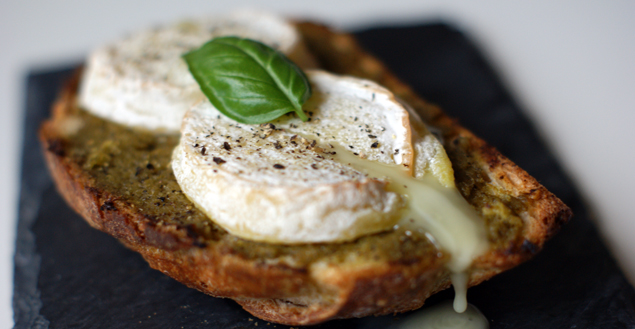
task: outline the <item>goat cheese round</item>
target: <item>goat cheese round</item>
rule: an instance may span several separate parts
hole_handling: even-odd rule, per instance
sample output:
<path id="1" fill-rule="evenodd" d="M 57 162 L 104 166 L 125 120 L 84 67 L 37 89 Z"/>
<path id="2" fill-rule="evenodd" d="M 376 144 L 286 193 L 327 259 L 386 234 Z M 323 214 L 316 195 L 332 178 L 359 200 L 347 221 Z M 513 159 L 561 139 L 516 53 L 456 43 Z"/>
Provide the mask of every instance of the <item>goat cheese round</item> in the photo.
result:
<path id="1" fill-rule="evenodd" d="M 183 121 L 180 144 L 173 154 L 172 167 L 177 180 L 187 197 L 217 223 L 233 234 L 248 239 L 277 243 L 333 242 L 351 240 L 361 236 L 392 228 L 402 217 L 405 201 L 404 197 L 388 188 L 389 181 L 370 177 L 350 163 L 339 161 L 336 152 L 348 152 L 360 159 L 396 167 L 419 178 L 429 171 L 442 185 L 453 187 L 452 168 L 441 145 L 426 129 L 419 119 L 398 101 L 391 92 L 373 82 L 350 77 L 342 77 L 320 71 L 308 71 L 307 75 L 313 87 L 313 95 L 303 107 L 311 120 L 303 123 L 293 115 L 284 116 L 272 123 L 257 126 L 238 123 L 220 114 L 209 101 L 203 101 L 188 111 Z"/>
<path id="2" fill-rule="evenodd" d="M 80 88 L 79 101 L 80 106 L 100 117 L 128 126 L 167 132 L 178 132 L 185 112 L 196 103 L 205 98 L 181 56 L 185 53 L 198 47 L 215 37 L 232 35 L 249 38 L 262 42 L 284 53 L 301 66 L 313 66 L 313 59 L 302 43 L 299 34 L 291 23 L 279 17 L 259 12 L 241 11 L 229 15 L 196 21 L 186 21 L 173 25 L 140 32 L 97 50 L 89 57 Z"/>

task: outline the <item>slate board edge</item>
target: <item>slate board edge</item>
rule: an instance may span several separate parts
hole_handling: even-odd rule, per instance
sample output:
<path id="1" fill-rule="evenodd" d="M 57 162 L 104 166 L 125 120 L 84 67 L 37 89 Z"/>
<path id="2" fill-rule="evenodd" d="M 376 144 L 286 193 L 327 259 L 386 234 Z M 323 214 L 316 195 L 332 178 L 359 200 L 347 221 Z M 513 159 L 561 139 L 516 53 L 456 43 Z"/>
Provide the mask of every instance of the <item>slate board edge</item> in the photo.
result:
<path id="1" fill-rule="evenodd" d="M 61 85 L 70 75 L 73 70 L 65 67 L 37 72 L 31 72 L 26 79 L 25 106 L 23 118 L 24 122 L 24 133 L 22 144 L 20 197 L 19 201 L 16 242 L 16 248 L 14 258 L 14 293 L 13 298 L 14 328 L 48 328 L 50 322 L 39 313 L 42 304 L 37 286 L 41 258 L 36 250 L 35 237 L 31 229 L 37 216 L 42 192 L 52 184 L 50 176 L 44 165 L 44 161 L 37 136 L 37 132 L 40 124 L 50 114 L 42 109 L 47 109 L 55 98 Z M 39 146 L 33 149 L 35 145 Z"/>

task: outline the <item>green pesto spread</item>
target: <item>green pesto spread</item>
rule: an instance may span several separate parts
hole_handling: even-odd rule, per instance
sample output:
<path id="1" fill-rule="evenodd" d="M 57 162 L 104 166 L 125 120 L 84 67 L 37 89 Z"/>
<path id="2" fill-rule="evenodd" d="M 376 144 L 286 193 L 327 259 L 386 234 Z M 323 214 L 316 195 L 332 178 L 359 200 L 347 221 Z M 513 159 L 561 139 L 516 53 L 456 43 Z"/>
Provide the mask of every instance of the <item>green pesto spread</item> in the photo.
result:
<path id="1" fill-rule="evenodd" d="M 98 118 L 79 109 L 76 116 L 85 124 L 65 142 L 67 155 L 80 165 L 94 180 L 95 187 L 120 197 L 158 225 L 170 225 L 185 228 L 192 235 L 204 242 L 207 248 L 220 248 L 248 259 L 257 259 L 263 262 L 274 262 L 281 261 L 301 267 L 318 260 L 334 262 L 369 261 L 407 262 L 425 260 L 437 254 L 436 247 L 420 232 L 405 232 L 404 228 L 362 237 L 352 242 L 324 244 L 280 245 L 245 240 L 228 234 L 194 206 L 182 192 L 172 173 L 170 162 L 173 148 L 177 145 L 178 135 L 159 134 L 130 128 Z M 466 155 L 448 152 L 457 173 L 457 185 L 462 193 L 485 219 L 490 241 L 497 249 L 505 249 L 512 244 L 517 245 L 522 233 L 523 223 L 517 215 L 523 208 L 523 202 L 511 198 L 501 199 L 483 174 L 471 164 Z"/>

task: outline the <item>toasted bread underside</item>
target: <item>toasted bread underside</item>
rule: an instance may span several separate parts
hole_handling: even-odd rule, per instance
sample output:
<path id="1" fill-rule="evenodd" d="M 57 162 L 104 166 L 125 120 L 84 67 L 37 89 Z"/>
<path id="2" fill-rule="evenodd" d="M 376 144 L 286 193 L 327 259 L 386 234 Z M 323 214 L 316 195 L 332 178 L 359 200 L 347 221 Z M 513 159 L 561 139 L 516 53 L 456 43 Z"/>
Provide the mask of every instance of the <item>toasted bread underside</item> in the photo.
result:
<path id="1" fill-rule="evenodd" d="M 114 236 L 129 248 L 140 253 L 152 267 L 191 287 L 213 296 L 233 298 L 252 314 L 265 320 L 292 325 L 314 324 L 331 319 L 387 314 L 420 308 L 429 296 L 450 286 L 449 272 L 444 266 L 450 256 L 437 249 L 422 233 L 404 234 L 403 229 L 371 235 L 347 243 L 286 246 L 247 241 L 230 235 L 210 221 L 187 200 L 180 190 L 169 167 L 171 151 L 179 136 L 157 134 L 130 129 L 95 117 L 76 107 L 78 76 L 67 85 L 54 106 L 52 118 L 41 126 L 40 135 L 47 163 L 59 191 L 70 205 L 92 226 Z M 420 99 L 410 88 L 399 81 L 376 59 L 362 50 L 350 35 L 336 32 L 312 23 L 297 23 L 308 47 L 325 70 L 371 79 L 385 86 L 414 108 L 426 123 L 441 130 L 447 153 L 452 161 L 459 191 L 484 218 L 492 248 L 477 260 L 470 270 L 469 286 L 475 285 L 532 257 L 543 245 L 571 216 L 571 210 L 529 175 L 480 139 L 441 112 L 438 108 Z"/>

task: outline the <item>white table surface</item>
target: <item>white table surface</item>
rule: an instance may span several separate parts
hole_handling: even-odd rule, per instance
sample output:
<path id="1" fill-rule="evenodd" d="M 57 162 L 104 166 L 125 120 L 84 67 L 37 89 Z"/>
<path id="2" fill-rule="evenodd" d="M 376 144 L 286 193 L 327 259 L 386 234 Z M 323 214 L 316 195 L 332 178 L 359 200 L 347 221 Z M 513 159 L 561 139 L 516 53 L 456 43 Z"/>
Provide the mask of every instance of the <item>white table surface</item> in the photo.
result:
<path id="1" fill-rule="evenodd" d="M 537 127 L 597 215 L 597 222 L 607 243 L 633 284 L 635 280 L 635 221 L 631 208 L 634 201 L 635 174 L 632 169 L 635 159 L 635 32 L 635 1 L 558 1 L 541 0 L 532 2 L 448 0 L 443 1 L 383 0 L 349 1 L 338 0 L 302 1 L 277 1 L 266 4 L 262 1 L 210 1 L 184 0 L 171 2 L 146 0 L 96 1 L 73 0 L 63 1 L 5 0 L 0 3 L 0 137 L 3 147 L 0 171 L 0 327 L 12 327 L 13 260 L 17 209 L 25 83 L 27 70 L 78 62 L 94 47 L 130 31 L 181 18 L 228 11 L 237 7 L 255 7 L 298 17 L 309 17 L 343 29 L 351 29 L 382 23 L 406 24 L 441 18 L 458 26 L 470 36 L 493 64 L 507 86 Z"/>

